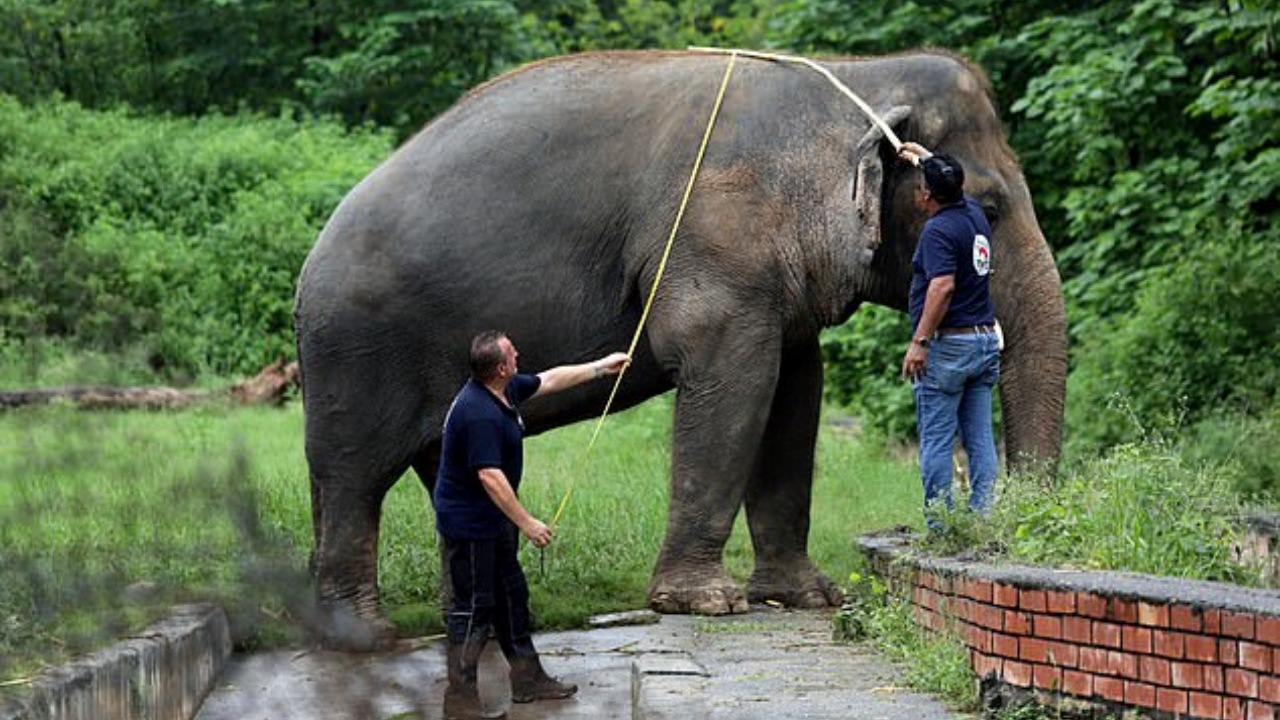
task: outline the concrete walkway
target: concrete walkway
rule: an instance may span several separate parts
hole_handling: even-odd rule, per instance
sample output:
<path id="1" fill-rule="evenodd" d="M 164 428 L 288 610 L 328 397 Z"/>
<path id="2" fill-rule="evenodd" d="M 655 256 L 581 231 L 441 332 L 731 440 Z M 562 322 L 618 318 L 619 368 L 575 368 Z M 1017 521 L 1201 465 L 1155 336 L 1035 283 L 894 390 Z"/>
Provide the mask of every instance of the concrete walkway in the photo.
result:
<path id="1" fill-rule="evenodd" d="M 900 672 L 868 647 L 832 642 L 830 612 L 757 609 L 745 615 L 714 618 L 665 615 L 654 624 L 535 635 L 547 671 L 581 687 L 574 699 L 511 705 L 504 661 L 492 642 L 481 664 L 481 692 L 488 705 L 507 709 L 511 720 L 542 718 L 587 719 L 773 720 L 795 718 L 890 720 L 942 720 L 965 717 L 950 711 L 937 700 L 899 687 Z M 381 720 L 391 718 L 441 719 L 445 682 L 444 640 L 405 641 L 395 652 L 371 655 L 295 651 L 235 656 L 196 716 L 196 720 Z"/>

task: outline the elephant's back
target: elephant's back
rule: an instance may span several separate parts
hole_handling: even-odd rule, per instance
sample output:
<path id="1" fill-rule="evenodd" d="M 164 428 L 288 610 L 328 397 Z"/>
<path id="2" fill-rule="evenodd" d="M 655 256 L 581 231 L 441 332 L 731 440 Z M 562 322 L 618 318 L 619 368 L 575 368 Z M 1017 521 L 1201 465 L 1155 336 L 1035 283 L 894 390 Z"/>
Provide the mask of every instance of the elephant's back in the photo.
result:
<path id="1" fill-rule="evenodd" d="M 648 237 L 675 212 L 671 202 L 655 200 L 655 195 L 678 194 L 664 147 L 689 133 L 682 117 L 667 118 L 652 102 L 609 85 L 646 88 L 661 95 L 654 82 L 634 82 L 635 73 L 664 77 L 663 54 L 628 53 L 626 59 L 612 54 L 535 63 L 476 88 L 405 143 L 349 192 L 330 218 L 307 259 L 300 282 L 299 305 L 378 302 L 375 295 L 415 294 L 418 307 L 442 310 L 472 289 L 495 283 L 541 285 L 558 282 L 581 286 L 585 277 L 611 273 L 615 288 L 619 279 L 624 245 L 635 235 Z M 633 81 L 619 82 L 618 72 L 633 76 Z"/>

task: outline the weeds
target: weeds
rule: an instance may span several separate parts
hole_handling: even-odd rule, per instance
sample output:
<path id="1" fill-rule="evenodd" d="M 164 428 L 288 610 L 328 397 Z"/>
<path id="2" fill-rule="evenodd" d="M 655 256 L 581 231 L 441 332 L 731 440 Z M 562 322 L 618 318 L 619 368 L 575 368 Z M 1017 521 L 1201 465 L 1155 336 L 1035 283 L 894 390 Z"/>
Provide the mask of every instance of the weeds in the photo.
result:
<path id="1" fill-rule="evenodd" d="M 1173 443 L 1154 433 L 1142 441 L 1116 447 L 1072 465 L 1054 479 L 1042 470 L 1014 473 L 1000 480 L 1000 499 L 988 518 L 965 510 L 965 497 L 957 498 L 957 509 L 938 513 L 944 528 L 930 533 L 918 547 L 928 554 L 969 559 L 1003 559 L 1038 565 L 1133 572 L 1258 586 L 1264 574 L 1261 567 L 1238 563 L 1234 554 L 1248 509 L 1236 491 L 1240 466 L 1231 460 L 1212 462 L 1188 460 Z"/>
<path id="2" fill-rule="evenodd" d="M 1188 459 L 1168 435 L 1148 431 L 1140 442 L 1120 446 L 1070 466 L 1056 480 L 1043 471 L 1018 473 L 1001 480 L 1001 496 L 989 519 L 964 510 L 966 497 L 957 497 L 957 510 L 940 513 L 943 530 L 931 533 L 917 547 L 931 555 L 1132 572 L 1257 585 L 1264 574 L 1256 567 L 1241 564 L 1232 557 L 1245 507 L 1233 488 L 1239 487 L 1240 466 L 1231 460 Z M 847 602 L 835 616 L 836 635 L 852 640 L 865 640 L 905 665 L 910 686 L 940 695 L 961 709 L 975 709 L 979 703 L 977 684 L 969 665 L 967 650 L 958 639 L 923 631 L 915 624 L 908 601 L 893 597 L 876 576 L 857 570 L 848 576 Z M 1029 704 L 995 710 L 994 720 L 1057 720 L 1061 710 Z"/>
<path id="3" fill-rule="evenodd" d="M 1232 561 L 1231 548 L 1236 543 L 1243 506 L 1233 490 L 1235 467 L 1230 464 L 1191 465 L 1164 440 L 1152 437 L 1144 442 L 1119 446 L 1066 472 L 1054 485 L 1051 493 L 1042 492 L 1043 479 L 1017 474 L 1006 480 L 1001 502 L 993 518 L 994 533 L 1011 558 L 1036 564 L 1125 571 L 1257 585 L 1260 572 Z"/>
<path id="4" fill-rule="evenodd" d="M 882 582 L 872 574 L 855 571 L 849 575 L 846 591 L 847 603 L 835 614 L 835 631 L 838 638 L 854 641 L 866 641 L 902 666 L 906 682 L 913 688 L 939 696 L 959 709 L 969 711 L 977 709 L 979 702 L 977 682 L 970 667 L 967 648 L 956 638 L 945 634 L 933 634 L 921 629 L 914 620 L 910 603 L 890 594 Z"/>

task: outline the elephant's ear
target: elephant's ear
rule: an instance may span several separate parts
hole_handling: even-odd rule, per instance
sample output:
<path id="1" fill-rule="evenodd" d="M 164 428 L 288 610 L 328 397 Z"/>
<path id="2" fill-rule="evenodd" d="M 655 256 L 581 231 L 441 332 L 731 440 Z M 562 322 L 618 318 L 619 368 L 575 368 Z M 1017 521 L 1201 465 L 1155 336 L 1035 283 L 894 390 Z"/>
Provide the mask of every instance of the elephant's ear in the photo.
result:
<path id="1" fill-rule="evenodd" d="M 881 242 L 881 209 L 883 193 L 884 170 L 881 158 L 880 143 L 886 140 L 879 126 L 875 122 L 855 146 L 854 157 L 858 159 L 854 188 L 854 203 L 857 217 L 855 242 L 862 248 L 860 259 L 864 265 L 870 265 Z M 901 124 L 911 113 L 912 109 L 908 106 L 896 106 L 881 115 L 885 123 L 892 127 Z"/>

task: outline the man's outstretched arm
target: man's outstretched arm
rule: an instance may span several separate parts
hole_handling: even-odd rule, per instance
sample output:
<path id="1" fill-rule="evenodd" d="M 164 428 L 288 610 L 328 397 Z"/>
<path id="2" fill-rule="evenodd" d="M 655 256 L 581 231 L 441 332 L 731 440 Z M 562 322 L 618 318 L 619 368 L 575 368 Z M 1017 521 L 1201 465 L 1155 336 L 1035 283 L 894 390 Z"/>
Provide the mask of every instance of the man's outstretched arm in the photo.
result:
<path id="1" fill-rule="evenodd" d="M 597 360 L 581 364 L 557 366 L 538 374 L 541 384 L 534 397 L 562 391 L 591 380 L 620 373 L 631 360 L 626 353 L 617 352 Z"/>

